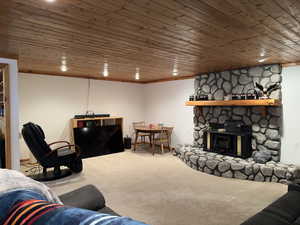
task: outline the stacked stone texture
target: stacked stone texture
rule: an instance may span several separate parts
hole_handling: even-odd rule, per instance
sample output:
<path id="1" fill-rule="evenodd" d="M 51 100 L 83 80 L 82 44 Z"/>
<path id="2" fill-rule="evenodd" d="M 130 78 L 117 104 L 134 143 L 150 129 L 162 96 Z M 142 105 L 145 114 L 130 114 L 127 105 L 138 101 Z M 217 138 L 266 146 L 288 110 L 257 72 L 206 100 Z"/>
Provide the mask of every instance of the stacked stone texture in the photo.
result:
<path id="1" fill-rule="evenodd" d="M 274 182 L 287 184 L 296 180 L 299 180 L 299 169 L 295 165 L 285 164 L 280 163 L 273 161 L 268 162 L 264 164 L 255 163 L 252 158 L 246 159 L 242 159 L 203 151 L 197 147 L 193 147 L 188 145 L 184 146 L 178 146 L 176 148 L 174 154 L 180 158 L 183 161 L 190 167 L 196 170 L 204 172 L 210 174 L 223 177 L 230 178 L 234 178 L 246 180 L 252 180 L 264 182 Z"/>
<path id="2" fill-rule="evenodd" d="M 252 147 L 254 152 L 264 150 L 269 151 L 272 155 L 272 160 L 278 162 L 280 158 L 281 140 L 282 107 L 268 107 L 267 111 L 267 115 L 262 115 L 262 107 L 202 107 L 202 114 L 199 107 L 194 107 L 194 146 L 203 147 L 203 134 L 209 122 L 219 123 L 223 123 L 227 120 L 241 120 L 246 124 L 252 126 L 253 137 L 252 138 Z M 195 80 L 195 92 L 200 89 L 202 94 L 206 94 L 210 95 L 216 100 L 223 100 L 225 95 L 253 93 L 256 82 L 266 87 L 276 83 L 281 83 L 282 78 L 281 73 L 282 67 L 276 64 L 274 65 L 268 65 L 221 72 L 219 73 L 210 73 L 197 76 Z M 281 89 L 271 92 L 270 98 L 281 99 Z"/>

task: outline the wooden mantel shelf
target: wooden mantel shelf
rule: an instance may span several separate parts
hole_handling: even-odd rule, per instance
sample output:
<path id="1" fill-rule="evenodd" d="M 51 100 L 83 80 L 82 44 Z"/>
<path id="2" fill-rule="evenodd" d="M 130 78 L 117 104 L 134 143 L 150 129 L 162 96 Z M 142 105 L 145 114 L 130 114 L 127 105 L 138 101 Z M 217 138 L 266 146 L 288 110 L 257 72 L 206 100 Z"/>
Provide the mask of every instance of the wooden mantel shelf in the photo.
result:
<path id="1" fill-rule="evenodd" d="M 278 99 L 263 99 L 265 100 L 259 99 L 261 100 L 233 100 L 209 101 L 211 100 L 205 101 L 187 101 L 185 105 L 188 106 L 279 106 L 281 105 L 281 101 Z"/>

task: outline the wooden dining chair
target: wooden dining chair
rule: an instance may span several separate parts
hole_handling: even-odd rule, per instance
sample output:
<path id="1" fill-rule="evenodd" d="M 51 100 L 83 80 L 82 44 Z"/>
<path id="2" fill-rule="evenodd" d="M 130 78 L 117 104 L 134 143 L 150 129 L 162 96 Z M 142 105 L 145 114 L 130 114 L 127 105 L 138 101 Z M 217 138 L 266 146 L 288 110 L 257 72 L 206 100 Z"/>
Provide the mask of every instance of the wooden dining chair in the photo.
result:
<path id="1" fill-rule="evenodd" d="M 165 143 L 170 152 L 171 150 L 171 146 L 170 148 L 171 142 L 171 136 L 174 128 L 172 127 L 163 127 L 162 133 L 161 131 L 157 136 L 156 136 L 154 140 L 154 144 L 159 143 L 159 144 L 161 148 L 162 153 L 164 153 L 164 145 Z"/>
<path id="2" fill-rule="evenodd" d="M 151 137 L 149 133 L 140 133 L 139 131 L 138 136 L 139 138 L 140 136 L 141 143 L 146 143 L 146 137 L 148 137 L 149 141 L 150 144 L 151 142 Z M 145 121 L 141 121 L 139 122 L 133 122 L 134 135 L 136 135 L 136 128 L 139 127 L 145 127 L 146 125 Z"/>

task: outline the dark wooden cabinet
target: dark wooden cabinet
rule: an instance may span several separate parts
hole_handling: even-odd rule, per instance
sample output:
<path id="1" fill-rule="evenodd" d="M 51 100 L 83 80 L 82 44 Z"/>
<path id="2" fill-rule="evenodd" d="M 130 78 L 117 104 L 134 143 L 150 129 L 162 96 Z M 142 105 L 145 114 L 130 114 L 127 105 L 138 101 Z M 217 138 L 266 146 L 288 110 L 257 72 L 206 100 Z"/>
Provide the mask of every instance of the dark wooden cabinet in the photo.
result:
<path id="1" fill-rule="evenodd" d="M 123 123 L 123 117 L 92 117 L 94 118 L 72 119 L 72 128 L 73 138 L 74 144 L 80 148 L 80 153 L 82 158 L 86 158 L 104 155 L 109 154 L 116 153 L 124 151 L 123 136 L 123 129 L 122 131 Z"/>

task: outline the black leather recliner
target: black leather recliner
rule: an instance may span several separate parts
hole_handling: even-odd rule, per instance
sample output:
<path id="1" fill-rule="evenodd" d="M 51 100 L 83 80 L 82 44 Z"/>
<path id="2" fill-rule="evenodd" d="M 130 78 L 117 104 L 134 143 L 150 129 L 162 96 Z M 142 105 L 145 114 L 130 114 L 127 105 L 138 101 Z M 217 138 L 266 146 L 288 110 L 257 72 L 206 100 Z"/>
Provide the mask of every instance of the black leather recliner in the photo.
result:
<path id="1" fill-rule="evenodd" d="M 82 171 L 82 160 L 80 157 L 80 153 L 79 148 L 73 145 L 66 141 L 60 141 L 49 144 L 46 143 L 44 133 L 42 129 L 39 125 L 30 122 L 23 125 L 22 134 L 25 141 L 28 147 L 38 162 L 43 168 L 43 176 L 39 175 L 40 176 L 31 178 L 42 181 L 45 180 L 51 180 L 61 178 L 72 174 L 72 172 L 78 173 Z M 67 166 L 70 170 L 62 172 L 59 166 Z M 51 149 L 51 145 L 52 146 L 58 144 L 64 144 L 55 149 Z M 51 173 L 47 173 L 47 168 L 54 168 L 54 171 Z M 63 152 L 65 154 L 59 154 Z"/>

